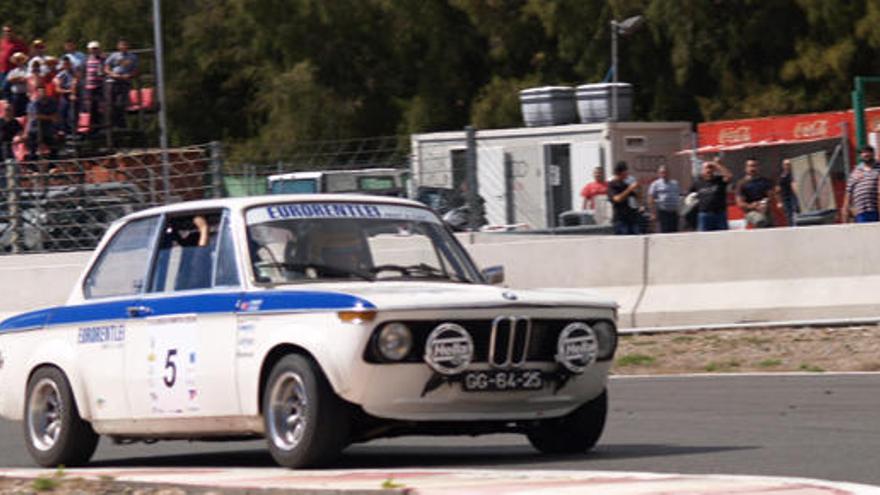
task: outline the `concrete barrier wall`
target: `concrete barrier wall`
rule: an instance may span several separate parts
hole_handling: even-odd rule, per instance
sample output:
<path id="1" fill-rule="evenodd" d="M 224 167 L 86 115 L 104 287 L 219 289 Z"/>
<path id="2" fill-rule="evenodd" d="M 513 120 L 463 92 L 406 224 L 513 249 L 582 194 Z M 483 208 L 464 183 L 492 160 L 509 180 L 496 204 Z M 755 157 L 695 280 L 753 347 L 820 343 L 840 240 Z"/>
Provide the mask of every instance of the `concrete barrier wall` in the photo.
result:
<path id="1" fill-rule="evenodd" d="M 465 245 L 480 267 L 502 264 L 505 268 L 506 285 L 516 288 L 536 288 L 543 287 L 566 288 L 594 288 L 619 303 L 621 318 L 627 319 L 635 307 L 643 289 L 645 258 L 645 238 L 635 237 L 596 236 L 580 237 L 543 237 L 543 239 L 521 241 L 517 235 L 509 242 L 499 242 L 495 239 L 487 243 L 481 243 L 481 238 L 474 238 L 475 244 Z"/>
<path id="2" fill-rule="evenodd" d="M 646 328 L 830 319 L 873 318 L 880 314 L 880 224 L 860 225 L 851 224 L 813 227 L 703 233 L 689 233 L 620 238 L 610 237 L 554 238 L 544 241 L 485 243 L 483 237 L 474 235 L 468 248 L 481 265 L 505 263 L 508 283 L 511 287 L 594 287 L 620 302 L 621 327 Z"/>
<path id="3" fill-rule="evenodd" d="M 646 328 L 828 319 L 872 318 L 880 316 L 880 224 L 823 226 L 761 230 L 623 237 L 605 236 L 510 236 L 502 234 L 461 235 L 460 239 L 480 266 L 505 265 L 506 285 L 515 288 L 593 288 L 619 302 L 621 327 Z M 45 306 L 63 304 L 91 252 L 9 256 L 0 257 L 0 317 Z"/>
<path id="4" fill-rule="evenodd" d="M 646 275 L 646 291 L 636 311 L 634 326 L 647 327 L 693 325 L 709 323 L 739 323 L 840 318 L 874 317 L 880 315 L 878 292 L 880 277 L 880 225 L 859 225 L 851 224 L 798 228 L 649 236 Z"/>
<path id="5" fill-rule="evenodd" d="M 90 251 L 52 254 L 32 254 L 0 256 L 0 319 L 22 312 L 47 306 L 63 304 L 92 253 Z"/>

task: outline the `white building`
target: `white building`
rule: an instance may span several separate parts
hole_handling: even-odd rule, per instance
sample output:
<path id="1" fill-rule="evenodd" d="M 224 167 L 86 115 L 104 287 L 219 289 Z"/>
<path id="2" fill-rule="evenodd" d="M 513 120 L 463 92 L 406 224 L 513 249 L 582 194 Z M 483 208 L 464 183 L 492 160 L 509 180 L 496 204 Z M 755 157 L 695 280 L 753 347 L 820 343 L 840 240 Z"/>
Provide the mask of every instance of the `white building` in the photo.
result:
<path id="1" fill-rule="evenodd" d="M 675 153 L 693 146 L 693 133 L 689 122 L 604 122 L 596 123 L 476 131 L 476 145 L 478 193 L 486 200 L 486 215 L 490 224 L 507 224 L 524 223 L 533 228 L 555 227 L 561 212 L 582 209 L 581 188 L 592 180 L 592 169 L 602 166 L 607 178 L 611 177 L 614 163 L 625 159 L 633 176 L 646 185 L 656 177 L 656 170 L 661 165 L 668 165 L 671 178 L 678 179 L 684 189 L 691 184 L 690 158 Z M 416 186 L 454 188 L 466 178 L 466 135 L 464 131 L 418 134 L 412 135 L 412 178 Z"/>

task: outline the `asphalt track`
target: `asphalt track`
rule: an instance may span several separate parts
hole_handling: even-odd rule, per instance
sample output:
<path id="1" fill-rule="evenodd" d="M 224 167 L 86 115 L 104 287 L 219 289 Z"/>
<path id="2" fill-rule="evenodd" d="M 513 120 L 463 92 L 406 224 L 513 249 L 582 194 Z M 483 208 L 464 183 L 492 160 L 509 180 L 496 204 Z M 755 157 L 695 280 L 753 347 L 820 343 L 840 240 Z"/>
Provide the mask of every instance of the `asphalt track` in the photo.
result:
<path id="1" fill-rule="evenodd" d="M 521 436 L 499 435 L 474 438 L 434 438 L 414 437 L 374 442 L 349 448 L 335 468 L 476 468 L 529 470 L 594 470 L 676 472 L 692 474 L 716 473 L 806 477 L 880 485 L 880 472 L 877 454 L 880 449 L 880 374 L 811 374 L 760 376 L 742 375 L 613 379 L 610 385 L 611 409 L 608 426 L 598 448 L 590 455 L 574 457 L 550 457 L 538 455 Z M 104 441 L 96 454 L 94 465 L 109 467 L 166 466 L 273 467 L 261 441 L 222 444 L 170 442 L 148 445 L 116 446 Z M 32 467 L 23 444 L 20 424 L 0 420 L 0 467 Z"/>

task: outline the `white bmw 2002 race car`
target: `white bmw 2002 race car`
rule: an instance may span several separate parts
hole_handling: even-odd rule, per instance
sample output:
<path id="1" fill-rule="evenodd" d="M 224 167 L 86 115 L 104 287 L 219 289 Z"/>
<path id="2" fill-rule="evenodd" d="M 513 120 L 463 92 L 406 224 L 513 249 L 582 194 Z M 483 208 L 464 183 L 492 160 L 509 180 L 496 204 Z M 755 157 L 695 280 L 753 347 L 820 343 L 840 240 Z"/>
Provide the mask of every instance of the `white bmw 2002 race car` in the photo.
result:
<path id="1" fill-rule="evenodd" d="M 602 432 L 607 410 L 606 377 L 617 345 L 616 304 L 583 291 L 509 290 L 489 285 L 503 278 L 503 270 L 481 273 L 437 215 L 417 202 L 366 196 L 294 195 L 198 201 L 145 210 L 116 222 L 107 232 L 65 305 L 14 316 L 0 325 L 0 415 L 23 422 L 27 448 L 37 464 L 74 466 L 88 463 L 102 434 L 122 443 L 174 439 L 238 439 L 266 437 L 273 458 L 282 466 L 301 467 L 328 463 L 350 443 L 407 434 L 458 435 L 516 432 L 525 434 L 537 449 L 546 453 L 579 453 L 593 448 Z"/>

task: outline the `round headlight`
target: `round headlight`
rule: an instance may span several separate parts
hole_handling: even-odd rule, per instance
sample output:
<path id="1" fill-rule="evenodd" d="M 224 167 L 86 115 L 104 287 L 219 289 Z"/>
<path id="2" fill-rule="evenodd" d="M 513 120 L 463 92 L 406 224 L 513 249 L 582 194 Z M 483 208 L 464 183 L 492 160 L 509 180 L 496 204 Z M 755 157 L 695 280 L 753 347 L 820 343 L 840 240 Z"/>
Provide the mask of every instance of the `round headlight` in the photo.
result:
<path id="1" fill-rule="evenodd" d="M 590 326 L 582 322 L 575 322 L 567 325 L 561 332 L 558 339 L 556 361 L 566 368 L 569 372 L 580 374 L 596 361 L 599 347 L 596 334 Z"/>
<path id="2" fill-rule="evenodd" d="M 412 334 L 409 328 L 405 325 L 401 323 L 391 323 L 384 326 L 380 332 L 376 344 L 378 353 L 384 359 L 391 361 L 399 361 L 405 358 L 409 353 L 412 347 Z"/>

